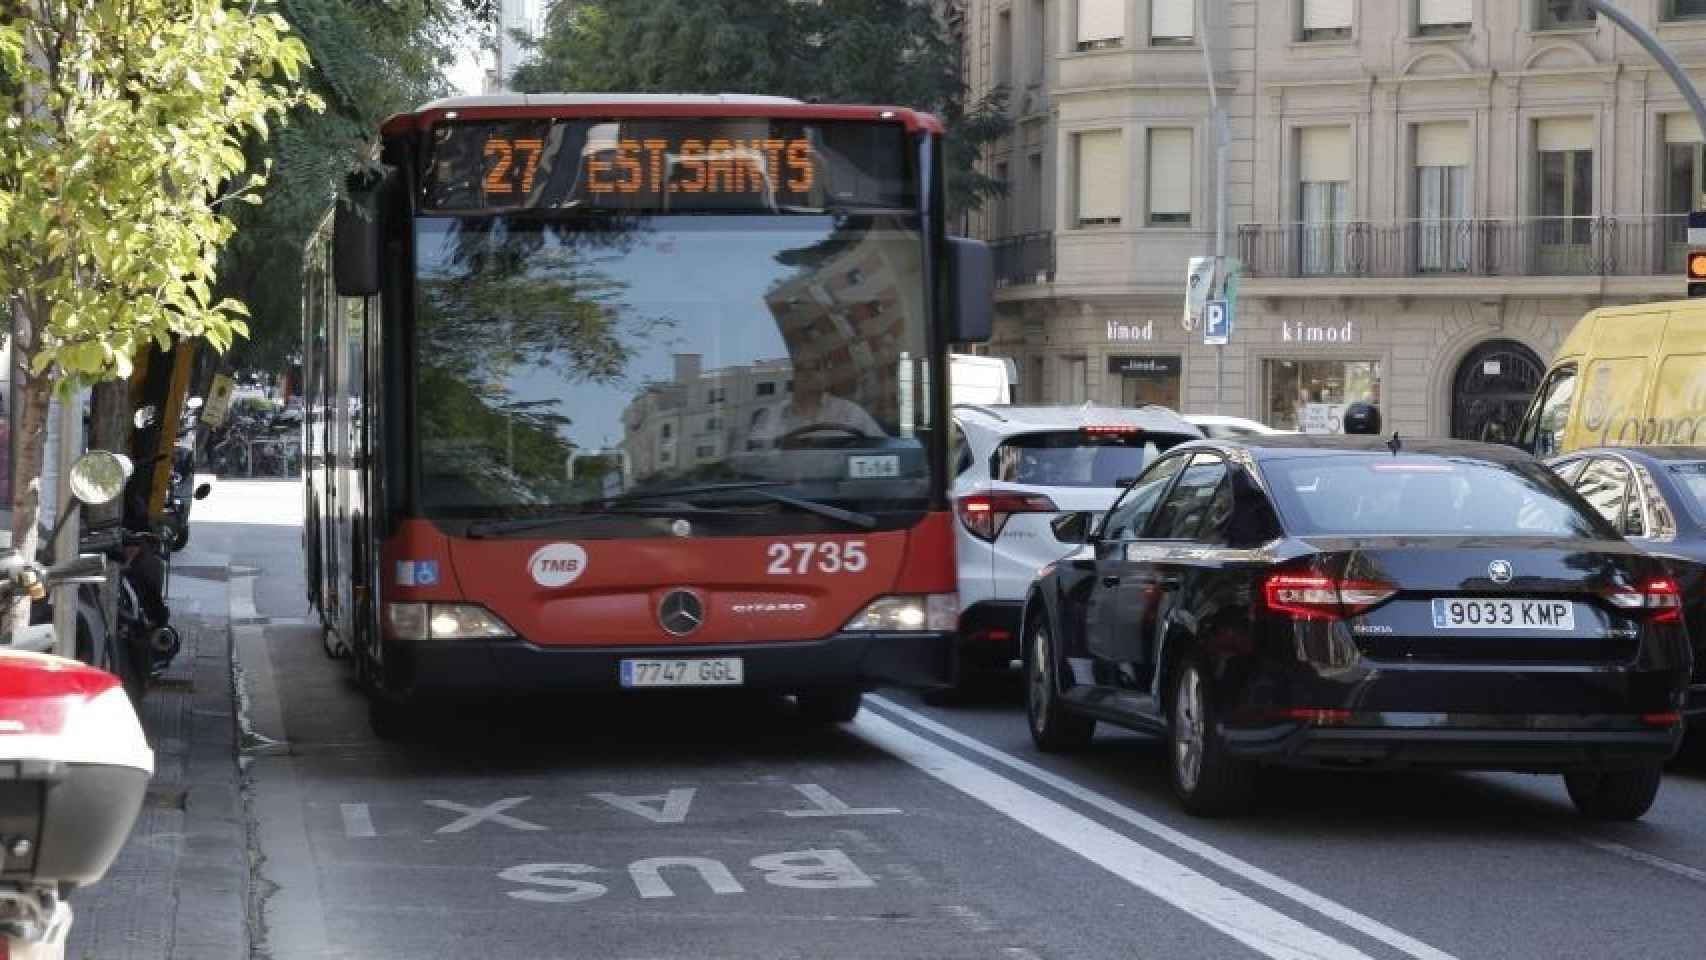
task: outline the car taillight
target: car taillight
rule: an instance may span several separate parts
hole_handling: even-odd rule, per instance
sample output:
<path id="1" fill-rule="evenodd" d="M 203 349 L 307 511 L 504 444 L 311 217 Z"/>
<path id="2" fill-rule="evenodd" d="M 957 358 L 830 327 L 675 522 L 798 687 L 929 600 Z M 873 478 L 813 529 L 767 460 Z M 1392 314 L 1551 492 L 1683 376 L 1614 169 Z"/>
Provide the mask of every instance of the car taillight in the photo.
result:
<path id="1" fill-rule="evenodd" d="M 1109 425 L 1083 426 L 1082 431 L 1085 435 L 1100 436 L 1127 436 L 1134 435 L 1140 432 L 1140 428 L 1133 426 Z"/>
<path id="2" fill-rule="evenodd" d="M 1650 622 L 1669 623 L 1679 622 L 1681 618 L 1682 598 L 1679 585 L 1669 577 L 1651 578 L 1635 589 L 1625 588 L 1613 590 L 1607 594 L 1608 600 L 1615 606 L 1626 611 L 1647 613 Z"/>
<path id="3" fill-rule="evenodd" d="M 957 507 L 961 521 L 971 534 L 992 543 L 1000 534 L 1010 516 L 1019 513 L 1056 513 L 1059 509 L 1049 497 L 1035 494 L 1003 493 L 972 494 L 959 499 Z"/>
<path id="4" fill-rule="evenodd" d="M 1289 614 L 1300 619 L 1334 620 L 1364 612 L 1390 599 L 1398 591 L 1389 584 L 1367 581 L 1343 580 L 1319 574 L 1273 573 L 1264 580 L 1263 591 L 1267 607 L 1274 612 Z"/>

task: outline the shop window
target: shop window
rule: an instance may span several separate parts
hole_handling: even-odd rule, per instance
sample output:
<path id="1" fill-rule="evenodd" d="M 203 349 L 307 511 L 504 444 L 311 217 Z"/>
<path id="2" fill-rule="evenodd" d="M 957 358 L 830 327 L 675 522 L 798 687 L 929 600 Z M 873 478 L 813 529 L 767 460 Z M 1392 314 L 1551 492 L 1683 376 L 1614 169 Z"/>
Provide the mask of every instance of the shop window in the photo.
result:
<path id="1" fill-rule="evenodd" d="M 757 383 L 755 392 L 757 396 L 763 397 L 770 396 L 774 396 L 776 392 L 776 386 L 775 382 L 765 381 Z"/>
<path id="2" fill-rule="evenodd" d="M 1582 273 L 1592 265 L 1591 247 L 1594 227 L 1594 124 L 1591 118 L 1550 118 L 1537 122 L 1536 133 L 1539 194 L 1536 247 L 1538 273 L 1567 275 Z"/>
<path id="3" fill-rule="evenodd" d="M 1351 143 L 1349 127 L 1301 128 L 1298 139 L 1299 173 L 1299 247 L 1301 272 L 1310 275 L 1348 273 L 1349 185 L 1351 177 Z"/>
<path id="4" fill-rule="evenodd" d="M 1306 42 L 1345 40 L 1351 39 L 1353 32 L 1354 0 L 1301 0 L 1301 11 L 1299 39 Z"/>
<path id="5" fill-rule="evenodd" d="M 1465 35 L 1470 32 L 1473 18 L 1473 0 L 1417 0 L 1417 15 L 1416 28 L 1418 36 L 1438 36 Z"/>
<path id="6" fill-rule="evenodd" d="M 1585 0 L 1536 0 L 1536 21 L 1535 26 L 1537 30 L 1570 29 L 1593 26 L 1598 13 L 1589 7 Z"/>
<path id="7" fill-rule="evenodd" d="M 1187 46 L 1195 44 L 1196 0 L 1151 0 L 1150 45 L 1155 46 Z"/>
<path id="8" fill-rule="evenodd" d="M 1472 235 L 1469 214 L 1468 180 L 1470 149 L 1467 125 L 1458 123 L 1435 123 L 1415 126 L 1415 191 L 1418 267 L 1421 272 L 1463 272 L 1469 268 Z"/>
<path id="9" fill-rule="evenodd" d="M 1272 359 L 1265 362 L 1265 389 L 1266 405 L 1264 421 L 1275 428 L 1315 434 L 1341 433 L 1344 409 L 1351 403 L 1366 402 L 1379 407 L 1381 402 L 1381 363 L 1369 360 L 1302 359 Z"/>
<path id="10" fill-rule="evenodd" d="M 1149 134 L 1148 177 L 1149 224 L 1153 226 L 1188 226 L 1192 223 L 1193 163 L 1193 138 L 1191 129 L 1150 129 Z"/>
<path id="11" fill-rule="evenodd" d="M 1125 0 L 1077 0 L 1077 36 L 1076 49 L 1080 51 L 1115 48 L 1122 46 L 1125 30 Z"/>
<path id="12" fill-rule="evenodd" d="M 1669 20 L 1685 20 L 1706 19 L 1706 0 L 1665 0 L 1664 19 Z"/>
<path id="13" fill-rule="evenodd" d="M 1076 134 L 1077 203 L 1076 220 L 1079 227 L 1117 225 L 1121 223 L 1125 201 L 1125 162 L 1123 136 L 1120 131 L 1098 131 Z"/>

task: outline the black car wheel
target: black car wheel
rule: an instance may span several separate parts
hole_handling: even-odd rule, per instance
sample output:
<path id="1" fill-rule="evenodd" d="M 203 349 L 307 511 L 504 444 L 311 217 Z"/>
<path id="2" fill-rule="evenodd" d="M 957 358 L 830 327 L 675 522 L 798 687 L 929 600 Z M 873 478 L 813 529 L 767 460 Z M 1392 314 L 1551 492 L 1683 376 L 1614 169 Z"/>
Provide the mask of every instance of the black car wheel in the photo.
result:
<path id="1" fill-rule="evenodd" d="M 851 722 L 861 709 L 863 692 L 857 688 L 834 689 L 804 692 L 797 695 L 796 699 L 800 714 L 806 721 L 816 724 L 837 724 Z"/>
<path id="2" fill-rule="evenodd" d="M 1255 767 L 1248 761 L 1229 754 L 1216 728 L 1216 709 L 1210 686 L 1198 659 L 1185 658 L 1174 673 L 1168 730 L 1168 758 L 1170 775 L 1176 795 L 1187 812 L 1200 816 L 1222 815 L 1246 809 L 1253 795 Z"/>
<path id="3" fill-rule="evenodd" d="M 1060 752 L 1083 747 L 1092 740 L 1096 723 L 1094 719 L 1073 713 L 1060 699 L 1055 678 L 1056 659 L 1054 653 L 1052 635 L 1043 617 L 1038 616 L 1030 623 L 1026 640 L 1026 701 L 1029 726 L 1034 744 L 1044 752 Z"/>
<path id="4" fill-rule="evenodd" d="M 1594 773 L 1574 773 L 1565 775 L 1565 784 L 1570 797 L 1580 813 L 1592 819 L 1628 821 L 1639 819 L 1649 810 L 1656 798 L 1662 778 L 1662 768 L 1656 767 Z"/>

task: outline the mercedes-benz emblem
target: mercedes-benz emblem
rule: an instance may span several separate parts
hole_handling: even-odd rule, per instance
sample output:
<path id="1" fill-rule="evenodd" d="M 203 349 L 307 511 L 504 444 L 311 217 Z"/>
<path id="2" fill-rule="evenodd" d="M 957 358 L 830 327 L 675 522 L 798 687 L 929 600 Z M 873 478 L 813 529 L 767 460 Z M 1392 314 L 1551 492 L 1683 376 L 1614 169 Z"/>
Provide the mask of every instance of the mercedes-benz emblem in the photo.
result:
<path id="1" fill-rule="evenodd" d="M 673 521 L 671 525 L 671 533 L 678 538 L 686 538 L 691 536 L 693 528 L 691 523 L 687 520 L 678 518 Z"/>
<path id="2" fill-rule="evenodd" d="M 1488 576 L 1492 582 L 1501 584 L 1510 582 L 1513 575 L 1512 565 L 1507 561 L 1503 560 L 1495 560 L 1488 565 Z"/>
<path id="3" fill-rule="evenodd" d="M 660 625 L 669 633 L 676 636 L 684 636 L 693 632 L 702 625 L 704 618 L 704 609 L 701 601 L 694 593 L 684 590 L 676 590 L 665 596 L 659 607 L 658 616 Z"/>

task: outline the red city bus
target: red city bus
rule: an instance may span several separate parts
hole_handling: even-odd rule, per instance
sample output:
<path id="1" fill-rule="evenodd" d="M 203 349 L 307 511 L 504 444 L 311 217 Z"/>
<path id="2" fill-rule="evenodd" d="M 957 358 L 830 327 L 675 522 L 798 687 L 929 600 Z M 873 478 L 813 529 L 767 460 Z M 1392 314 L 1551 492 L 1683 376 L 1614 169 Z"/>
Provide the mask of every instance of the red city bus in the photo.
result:
<path id="1" fill-rule="evenodd" d="M 905 108 L 812 105 L 764 96 L 527 96 L 444 99 L 385 123 L 378 172 L 353 181 L 309 248 L 304 305 L 306 559 L 310 598 L 323 618 L 328 653 L 352 656 L 381 735 L 405 732 L 415 707 L 430 700 L 574 691 L 727 686 L 793 694 L 809 720 L 851 720 L 868 685 L 884 681 L 929 685 L 947 680 L 957 602 L 949 503 L 947 361 L 950 344 L 988 338 L 993 270 L 986 246 L 945 235 L 941 123 Z"/>

